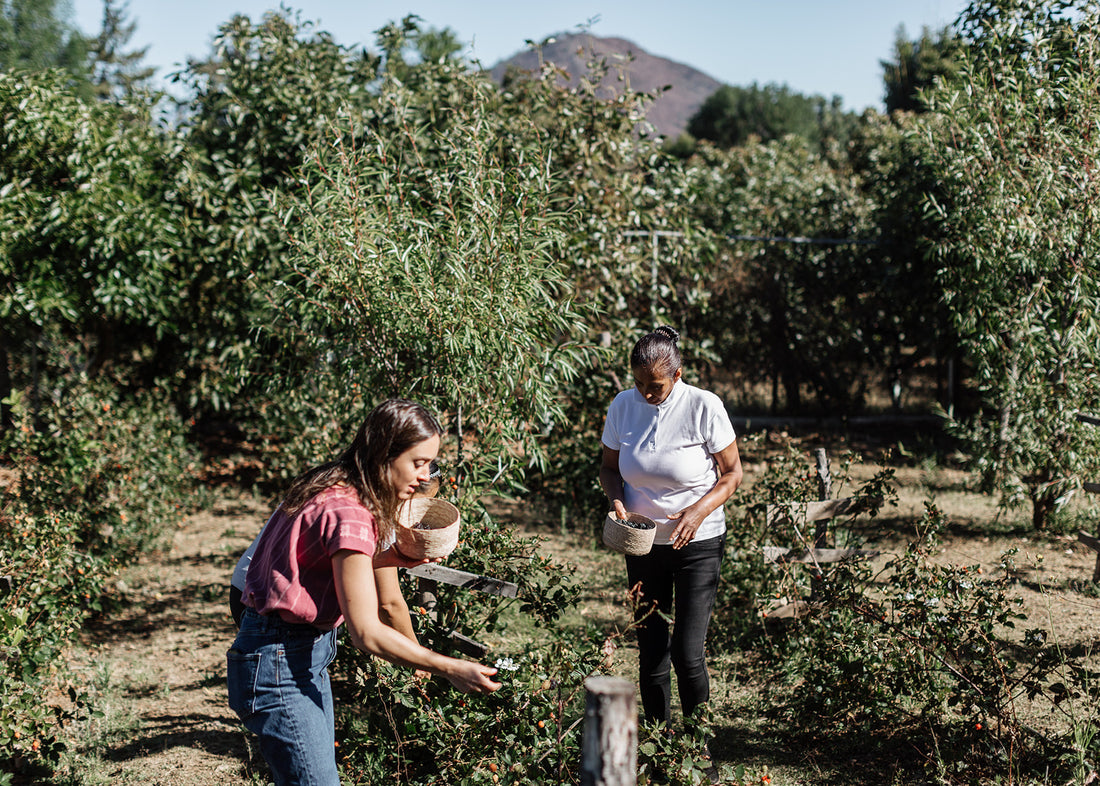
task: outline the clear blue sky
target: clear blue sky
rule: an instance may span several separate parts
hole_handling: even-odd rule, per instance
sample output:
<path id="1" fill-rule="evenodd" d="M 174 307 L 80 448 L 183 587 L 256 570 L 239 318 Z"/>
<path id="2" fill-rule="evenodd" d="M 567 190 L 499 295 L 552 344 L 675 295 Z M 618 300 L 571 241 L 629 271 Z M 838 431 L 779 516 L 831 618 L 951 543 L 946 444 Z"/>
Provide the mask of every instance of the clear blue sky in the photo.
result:
<path id="1" fill-rule="evenodd" d="M 882 70 L 879 61 L 890 58 L 897 28 L 904 23 L 908 36 L 915 39 L 924 25 L 936 30 L 953 22 L 969 0 L 615 0 L 403 0 L 283 0 L 343 45 L 364 45 L 374 51 L 374 30 L 411 13 L 421 16 L 426 27 L 451 28 L 467 46 L 465 54 L 488 67 L 524 48 L 525 39 L 538 40 L 588 24 L 594 36 L 627 38 L 646 51 L 696 68 L 720 81 L 734 85 L 778 83 L 805 94 L 840 95 L 847 109 L 882 108 Z M 180 67 L 188 57 L 205 57 L 218 27 L 238 12 L 258 21 L 266 11 L 279 8 L 279 0 L 128 0 L 129 20 L 138 23 L 131 48 L 149 47 L 145 61 L 162 77 Z M 77 26 L 88 35 L 99 31 L 102 18 L 103 0 L 71 0 Z"/>

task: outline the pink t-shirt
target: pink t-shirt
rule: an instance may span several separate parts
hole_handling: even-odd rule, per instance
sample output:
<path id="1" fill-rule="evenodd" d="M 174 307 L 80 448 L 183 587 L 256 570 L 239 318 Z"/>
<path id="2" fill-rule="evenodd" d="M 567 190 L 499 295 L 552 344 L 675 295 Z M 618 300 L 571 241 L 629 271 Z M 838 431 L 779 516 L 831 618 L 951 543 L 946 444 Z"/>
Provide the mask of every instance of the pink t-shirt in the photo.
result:
<path id="1" fill-rule="evenodd" d="M 278 614 L 285 622 L 310 624 L 325 630 L 338 626 L 343 619 L 336 594 L 332 558 L 342 548 L 374 556 L 377 532 L 373 514 L 361 503 L 355 490 L 348 487 L 333 487 L 315 495 L 296 515 L 288 516 L 278 509 L 263 530 L 247 572 L 243 602 L 262 614 Z"/>

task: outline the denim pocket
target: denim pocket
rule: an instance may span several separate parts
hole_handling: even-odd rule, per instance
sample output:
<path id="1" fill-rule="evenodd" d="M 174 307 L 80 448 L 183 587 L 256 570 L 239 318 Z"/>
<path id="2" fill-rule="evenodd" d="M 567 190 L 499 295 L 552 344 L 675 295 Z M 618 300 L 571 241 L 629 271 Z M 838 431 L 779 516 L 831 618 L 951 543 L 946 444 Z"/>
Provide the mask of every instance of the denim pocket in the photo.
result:
<path id="1" fill-rule="evenodd" d="M 261 653 L 246 653 L 231 648 L 227 653 L 227 670 L 228 702 L 231 709 L 243 720 L 255 712 L 256 686 L 261 660 Z"/>

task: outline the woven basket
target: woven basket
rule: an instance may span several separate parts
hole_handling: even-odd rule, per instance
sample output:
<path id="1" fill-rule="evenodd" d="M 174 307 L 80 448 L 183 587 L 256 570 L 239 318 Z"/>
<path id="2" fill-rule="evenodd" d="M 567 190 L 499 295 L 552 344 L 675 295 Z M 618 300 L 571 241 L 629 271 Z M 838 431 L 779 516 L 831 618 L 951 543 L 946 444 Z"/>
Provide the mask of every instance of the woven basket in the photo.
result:
<path id="1" fill-rule="evenodd" d="M 448 556 L 457 547 L 460 525 L 459 511 L 453 504 L 438 498 L 413 498 L 403 505 L 398 514 L 398 526 L 396 534 L 396 545 L 401 554 L 412 559 L 436 559 Z"/>
<path id="2" fill-rule="evenodd" d="M 620 553 L 636 556 L 647 554 L 651 549 L 655 538 L 656 526 L 654 521 L 640 514 L 632 513 L 627 513 L 626 523 L 617 518 L 615 512 L 611 510 L 606 517 L 603 530 L 603 542 L 609 548 Z"/>

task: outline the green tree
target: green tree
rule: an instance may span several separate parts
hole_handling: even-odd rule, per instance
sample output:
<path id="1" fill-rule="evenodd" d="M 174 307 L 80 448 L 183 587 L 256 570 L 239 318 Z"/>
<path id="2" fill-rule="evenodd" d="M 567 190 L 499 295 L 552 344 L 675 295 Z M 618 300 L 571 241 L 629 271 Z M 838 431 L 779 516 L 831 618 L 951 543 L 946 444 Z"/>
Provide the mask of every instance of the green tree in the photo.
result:
<path id="1" fill-rule="evenodd" d="M 71 9 L 65 0 L 0 0 L 0 71 L 25 70 L 37 71 L 49 68 L 61 68 L 73 78 L 86 83 L 85 55 L 87 50 L 87 42 L 71 23 Z"/>
<path id="2" fill-rule="evenodd" d="M 786 85 L 768 84 L 762 87 L 754 83 L 748 88 L 724 85 L 707 98 L 688 124 L 688 133 L 696 139 L 710 141 L 720 147 L 733 147 L 743 144 L 753 137 L 764 143 L 791 133 L 819 146 L 828 138 L 845 140 L 852 120 L 842 109 L 839 96 L 828 100 L 820 96 L 806 96 L 793 91 Z"/>
<path id="3" fill-rule="evenodd" d="M 454 107 L 445 126 L 420 138 L 420 124 L 400 128 L 413 107 L 400 83 L 386 81 L 382 97 L 392 105 L 394 130 L 411 136 L 405 139 L 375 130 L 352 148 L 343 143 L 310 164 L 304 175 L 309 181 L 308 196 L 292 200 L 286 213 L 293 216 L 290 269 L 270 298 L 287 330 L 288 363 L 308 374 L 311 399 L 319 376 L 330 375 L 329 391 L 349 387 L 370 400 L 394 394 L 415 397 L 442 415 L 461 439 L 449 448 L 448 463 L 473 491 L 518 480 L 529 462 L 542 466 L 544 427 L 561 418 L 560 390 L 587 364 L 585 349 L 567 338 L 582 330 L 582 314 L 571 304 L 559 251 L 567 218 L 553 209 L 547 171 L 538 165 L 540 151 L 509 151 L 509 162 L 484 141 L 490 136 L 491 83 L 481 82 L 464 107 Z"/>
<path id="4" fill-rule="evenodd" d="M 21 368 L 26 369 L 39 336 L 50 330 L 56 340 L 81 343 L 71 363 L 92 373 L 108 363 L 150 346 L 173 331 L 181 300 L 178 225 L 172 146 L 147 123 L 133 122 L 139 108 L 85 102 L 73 94 L 63 73 L 53 70 L 37 73 L 0 74 L 0 234 L 0 345 L 22 354 Z"/>
<path id="5" fill-rule="evenodd" d="M 101 98 L 114 98 L 131 97 L 140 92 L 147 90 L 156 69 L 142 65 L 148 47 L 130 51 L 126 49 L 136 29 L 136 23 L 127 21 L 128 3 L 124 0 L 104 0 L 104 11 L 101 29 L 97 36 L 89 40 L 89 55 L 91 63 L 91 78 L 95 94 Z"/>
<path id="6" fill-rule="evenodd" d="M 726 151 L 705 147 L 695 164 L 689 193 L 699 221 L 717 235 L 725 249 L 712 265 L 711 276 L 715 304 L 699 328 L 712 336 L 723 364 L 758 379 L 764 375 L 773 381 L 772 406 L 778 405 L 781 390 L 788 408 L 797 412 L 803 405 L 803 389 L 809 389 L 824 408 L 845 411 L 858 404 L 873 377 L 865 373 L 882 345 L 876 332 L 887 328 L 876 321 L 879 309 L 866 307 L 867 301 L 882 297 L 880 271 L 862 241 L 873 238 L 873 205 L 852 170 L 836 165 L 794 135 L 767 144 L 751 143 Z"/>
<path id="7" fill-rule="evenodd" d="M 924 125 L 925 156 L 932 163 L 941 186 L 928 205 L 939 226 L 936 250 L 943 290 L 984 407 L 972 419 L 956 424 L 990 487 L 1000 490 L 1007 505 L 1030 499 L 1034 525 L 1040 529 L 1080 483 L 1080 473 L 1098 458 L 1095 441 L 1075 422 L 1074 412 L 1100 404 L 1096 372 L 1100 351 L 1100 179 L 1093 175 L 1100 152 L 1100 137 L 1094 132 L 1100 122 L 1100 58 L 1095 36 L 1100 14 L 1094 1 L 985 0 L 970 6 L 960 23 L 964 46 L 958 79 L 928 94 L 931 117 Z"/>
<path id="8" fill-rule="evenodd" d="M 948 363 L 953 362 L 957 343 L 945 305 L 932 249 L 938 231 L 934 222 L 923 213 L 923 199 L 939 187 L 937 176 L 911 133 L 920 121 L 916 116 L 904 114 L 883 115 L 869 110 L 853 135 L 847 158 L 872 209 L 872 226 L 867 235 L 876 242 L 862 249 L 878 275 L 867 279 L 875 284 L 862 295 L 862 322 L 865 326 L 864 339 L 870 346 L 871 365 L 862 372 L 867 378 L 880 375 L 896 409 L 901 407 L 914 371 L 932 361 L 938 368 L 938 392 L 946 410 L 952 408 L 954 391 L 948 389 Z"/>
<path id="9" fill-rule="evenodd" d="M 949 28 L 944 28 L 934 35 L 927 27 L 923 28 L 919 39 L 911 40 L 907 37 L 905 29 L 902 25 L 896 33 L 893 61 L 879 61 L 884 73 L 885 93 L 885 107 L 888 113 L 899 110 L 917 112 L 925 110 L 921 94 L 932 87 L 937 79 L 950 78 L 957 70 L 961 41 L 958 35 Z"/>
<path id="10" fill-rule="evenodd" d="M 185 84 L 193 97 L 182 107 L 179 137 L 188 152 L 176 201 L 184 211 L 180 230 L 188 239 L 191 267 L 186 282 L 189 310 L 178 338 L 182 370 L 181 393 L 200 418 L 214 410 L 247 412 L 255 386 L 266 384 L 267 372 L 245 373 L 241 365 L 260 355 L 252 327 L 257 321 L 268 284 L 280 277 L 287 239 L 271 201 L 273 195 L 294 185 L 294 174 L 310 151 L 340 119 L 361 118 L 377 101 L 372 89 L 377 77 L 380 59 L 364 51 L 339 46 L 330 35 L 284 12 L 267 14 L 258 23 L 238 14 L 221 27 L 208 60 L 192 63 L 174 78 Z"/>

